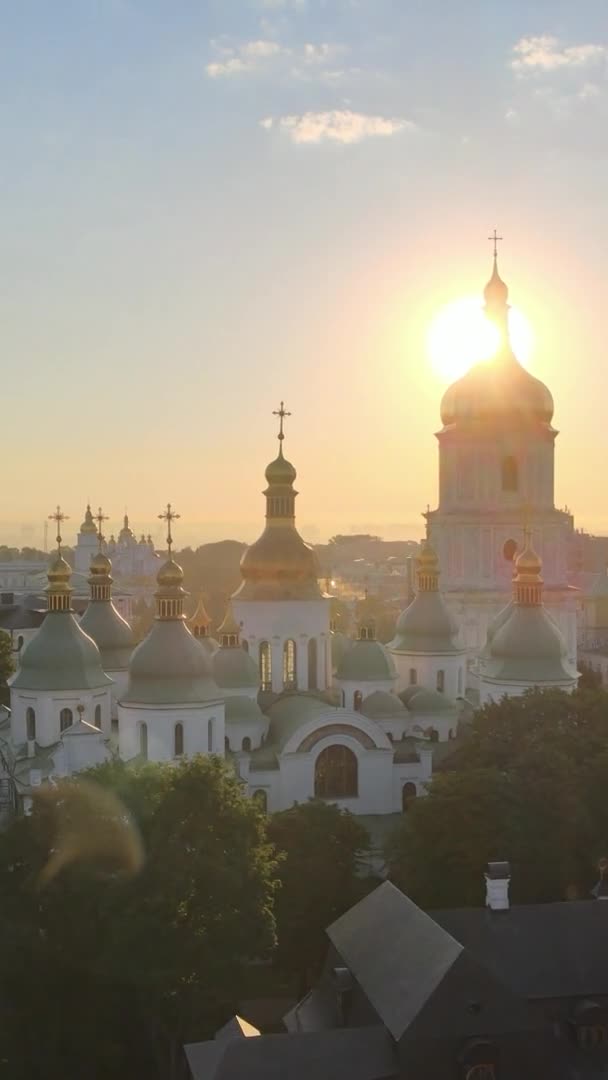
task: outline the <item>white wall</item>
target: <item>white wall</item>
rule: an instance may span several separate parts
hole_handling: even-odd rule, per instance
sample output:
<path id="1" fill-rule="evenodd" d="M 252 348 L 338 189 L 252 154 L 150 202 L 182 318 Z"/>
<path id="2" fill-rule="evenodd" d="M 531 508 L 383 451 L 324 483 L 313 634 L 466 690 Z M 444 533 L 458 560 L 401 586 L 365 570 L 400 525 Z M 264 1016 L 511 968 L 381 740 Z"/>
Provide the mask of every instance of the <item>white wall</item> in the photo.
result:
<path id="1" fill-rule="evenodd" d="M 140 730 L 142 722 L 147 725 L 148 761 L 165 761 L 174 760 L 174 739 L 176 722 L 182 723 L 184 731 L 184 756 L 210 752 L 223 756 L 225 731 L 224 706 L 223 700 L 209 704 L 178 706 L 143 706 L 118 704 L 119 753 L 122 760 L 128 760 L 140 754 Z M 208 742 L 208 723 L 212 720 L 212 744 L 210 749 Z"/>
<path id="2" fill-rule="evenodd" d="M 466 683 L 466 653 L 427 654 L 423 653 L 408 654 L 390 650 L 398 675 L 395 692 L 399 693 L 410 686 L 410 670 L 414 669 L 417 675 L 416 682 L 418 686 L 433 690 L 437 690 L 437 676 L 439 671 L 444 671 L 444 696 L 451 700 L 463 696 Z"/>
<path id="3" fill-rule="evenodd" d="M 269 641 L 272 647 L 272 689 L 276 692 L 283 691 L 283 649 L 285 641 L 292 639 L 296 642 L 297 660 L 297 689 L 309 690 L 308 667 L 308 644 L 310 637 L 317 640 L 317 676 L 315 689 L 324 690 L 331 684 L 331 667 L 328 662 L 330 599 L 326 598 L 308 601 L 253 601 L 234 598 L 232 602 L 235 617 L 242 625 L 241 636 L 248 642 L 250 655 L 258 662 L 260 642 Z"/>
<path id="4" fill-rule="evenodd" d="M 343 680 L 335 679 L 335 685 L 343 695 L 342 704 L 344 708 L 351 710 L 354 708 L 354 697 L 357 692 L 362 693 L 362 700 L 375 691 L 390 691 L 394 690 L 395 680 L 392 679 L 368 681 L 362 680 L 357 681 Z"/>
<path id="5" fill-rule="evenodd" d="M 52 746 L 58 742 L 61 734 L 60 725 L 60 713 L 63 708 L 72 709 L 74 723 L 80 718 L 76 707 L 80 704 L 86 706 L 81 718 L 91 724 L 95 724 L 95 707 L 101 706 L 101 730 L 109 734 L 111 722 L 111 692 L 109 686 L 98 690 L 42 691 L 38 692 L 21 690 L 11 691 L 11 737 L 13 744 L 20 745 L 26 741 L 26 712 L 28 707 L 34 708 L 36 719 L 36 742 L 42 747 Z"/>

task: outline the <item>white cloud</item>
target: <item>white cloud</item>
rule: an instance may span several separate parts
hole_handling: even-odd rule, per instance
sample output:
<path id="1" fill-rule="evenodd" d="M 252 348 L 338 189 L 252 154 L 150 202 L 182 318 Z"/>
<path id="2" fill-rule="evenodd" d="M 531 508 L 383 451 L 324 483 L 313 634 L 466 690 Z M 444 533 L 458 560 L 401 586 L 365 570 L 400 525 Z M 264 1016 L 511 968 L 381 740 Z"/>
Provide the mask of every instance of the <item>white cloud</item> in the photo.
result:
<path id="1" fill-rule="evenodd" d="M 597 84 L 590 82 L 585 82 L 578 92 L 578 96 L 579 100 L 584 101 L 590 100 L 599 97 L 601 93 L 601 89 Z"/>
<path id="2" fill-rule="evenodd" d="M 207 64 L 205 69 L 207 74 L 210 78 L 216 78 L 249 72 L 256 70 L 260 63 L 281 55 L 289 55 L 289 50 L 282 47 L 275 41 L 262 39 L 258 39 L 244 43 L 236 47 L 223 45 L 212 39 L 211 46 L 220 58 Z"/>
<path id="3" fill-rule="evenodd" d="M 348 110 L 334 110 L 323 112 L 310 112 L 300 115 L 292 115 L 281 117 L 275 121 L 271 116 L 260 122 L 268 131 L 275 126 L 286 133 L 295 144 L 317 144 L 323 141 L 331 141 L 346 144 L 354 143 L 371 136 L 389 136 L 405 130 L 415 130 L 416 125 L 402 118 L 394 118 L 358 113 Z"/>
<path id="4" fill-rule="evenodd" d="M 265 58 L 277 55 L 278 53 L 285 52 L 277 42 L 269 40 L 257 40 L 246 43 L 240 47 L 240 52 L 242 56 L 257 58 Z"/>
<path id="5" fill-rule="evenodd" d="M 507 123 L 512 126 L 516 126 L 519 122 L 520 118 L 518 111 L 514 107 L 510 107 L 506 109 L 504 118 Z"/>
<path id="6" fill-rule="evenodd" d="M 549 72 L 567 68 L 581 68 L 607 58 L 608 52 L 604 45 L 591 43 L 568 46 L 562 46 L 557 38 L 550 35 L 542 35 L 522 37 L 513 47 L 513 56 L 510 67 L 519 76 Z"/>
<path id="7" fill-rule="evenodd" d="M 345 45 L 323 42 L 318 44 L 308 43 L 293 49 L 283 45 L 270 38 L 261 38 L 230 46 L 214 38 L 209 44 L 217 57 L 206 64 L 205 71 L 210 78 L 214 78 L 268 70 L 288 73 L 287 60 L 291 65 L 291 77 L 310 80 L 337 81 L 347 72 L 333 67 L 329 70 L 327 65 L 333 65 L 336 59 L 349 51 Z"/>

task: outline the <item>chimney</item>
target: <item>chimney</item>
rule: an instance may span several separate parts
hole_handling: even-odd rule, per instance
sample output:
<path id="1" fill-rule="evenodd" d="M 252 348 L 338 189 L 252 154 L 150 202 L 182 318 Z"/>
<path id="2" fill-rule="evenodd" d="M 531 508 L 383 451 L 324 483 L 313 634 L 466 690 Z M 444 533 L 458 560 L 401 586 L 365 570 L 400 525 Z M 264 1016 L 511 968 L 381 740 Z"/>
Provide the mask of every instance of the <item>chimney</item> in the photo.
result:
<path id="1" fill-rule="evenodd" d="M 346 1027 L 348 1023 L 352 1001 L 352 993 L 354 986 L 354 979 L 350 971 L 347 967 L 334 967 L 331 974 L 334 987 L 336 992 L 336 996 L 338 1027 Z"/>
<path id="2" fill-rule="evenodd" d="M 486 906 L 493 911 L 509 910 L 510 863 L 506 861 L 488 862 L 488 868 L 485 874 L 486 890 Z"/>

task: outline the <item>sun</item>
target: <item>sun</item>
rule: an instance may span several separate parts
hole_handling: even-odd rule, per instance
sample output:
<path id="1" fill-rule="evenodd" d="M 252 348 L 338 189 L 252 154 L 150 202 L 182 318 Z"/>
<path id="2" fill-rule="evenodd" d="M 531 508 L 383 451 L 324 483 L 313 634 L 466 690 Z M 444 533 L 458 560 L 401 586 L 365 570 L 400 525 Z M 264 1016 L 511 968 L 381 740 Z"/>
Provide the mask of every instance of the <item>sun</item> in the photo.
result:
<path id="1" fill-rule="evenodd" d="M 482 302 L 478 297 L 464 297 L 447 304 L 439 311 L 430 324 L 427 336 L 427 350 L 431 364 L 436 374 L 446 382 L 460 377 L 475 363 L 490 359 L 498 344 L 498 329 L 484 316 Z M 517 308 L 511 307 L 509 313 L 509 327 L 512 346 L 519 361 L 525 365 L 532 351 L 533 335 L 529 322 Z"/>

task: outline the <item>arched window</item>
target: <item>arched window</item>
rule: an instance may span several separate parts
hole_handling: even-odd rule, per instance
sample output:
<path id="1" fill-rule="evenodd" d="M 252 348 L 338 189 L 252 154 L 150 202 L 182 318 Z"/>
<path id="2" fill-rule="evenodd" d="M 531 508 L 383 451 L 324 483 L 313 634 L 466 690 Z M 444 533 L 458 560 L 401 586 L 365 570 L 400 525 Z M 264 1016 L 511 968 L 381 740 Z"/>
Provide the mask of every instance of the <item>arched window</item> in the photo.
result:
<path id="1" fill-rule="evenodd" d="M 208 719 L 207 734 L 208 752 L 211 753 L 214 748 L 213 744 L 214 726 L 213 718 Z"/>
<path id="2" fill-rule="evenodd" d="M 264 691 L 270 691 L 272 688 L 272 661 L 271 646 L 268 641 L 261 641 L 259 648 L 259 655 L 260 677 L 261 689 Z"/>
<path id="3" fill-rule="evenodd" d="M 251 751 L 251 741 L 250 737 L 244 737 L 242 741 L 242 751 L 249 752 Z"/>
<path id="4" fill-rule="evenodd" d="M 409 673 L 409 685 L 413 686 L 417 684 L 417 670 L 414 668 L 410 668 Z"/>
<path id="5" fill-rule="evenodd" d="M 247 653 L 249 653 L 249 643 L 247 640 L 243 639 L 241 643 L 243 650 Z"/>
<path id="6" fill-rule="evenodd" d="M 141 722 L 139 728 L 139 749 L 140 755 L 144 760 L 148 760 L 148 731 L 146 722 Z"/>
<path id="7" fill-rule="evenodd" d="M 346 691 L 342 690 L 341 697 L 341 701 L 342 707 L 345 707 L 346 701 L 345 692 Z"/>
<path id="8" fill-rule="evenodd" d="M 263 789 L 259 789 L 254 792 L 252 797 L 262 811 L 265 813 L 267 812 L 267 794 Z"/>
<path id="9" fill-rule="evenodd" d="M 363 698 L 362 691 L 358 690 L 354 692 L 353 701 L 353 707 L 355 711 L 360 711 L 361 709 Z"/>
<path id="10" fill-rule="evenodd" d="M 388 738 L 390 742 L 393 742 L 394 738 L 393 733 L 389 731 L 389 732 L 386 733 Z"/>
<path id="11" fill-rule="evenodd" d="M 62 732 L 72 725 L 73 721 L 73 714 L 71 709 L 67 708 L 63 708 L 60 713 L 60 731 Z"/>
<path id="12" fill-rule="evenodd" d="M 457 688 L 458 697 L 462 696 L 462 670 L 460 667 L 458 671 Z"/>
<path id="13" fill-rule="evenodd" d="M 354 797 L 358 792 L 358 764 L 356 755 L 348 747 L 340 745 L 331 745 L 322 751 L 317 758 L 315 766 L 315 797 L 333 798 Z"/>
<path id="14" fill-rule="evenodd" d="M 445 689 L 445 674 L 444 670 L 437 670 L 436 683 L 437 691 L 443 693 Z"/>
<path id="15" fill-rule="evenodd" d="M 95 708 L 94 715 L 94 719 L 95 725 L 99 728 L 101 728 L 102 711 L 100 703 Z"/>
<path id="16" fill-rule="evenodd" d="M 310 638 L 308 642 L 308 687 L 311 691 L 317 688 L 317 642 L 316 638 Z"/>
<path id="17" fill-rule="evenodd" d="M 412 782 L 407 782 L 403 785 L 402 792 L 402 810 L 405 814 L 409 808 L 409 805 L 413 799 L 417 796 L 417 792 L 416 785 Z"/>
<path id="18" fill-rule="evenodd" d="M 511 538 L 504 542 L 503 549 L 503 555 L 506 561 L 513 562 L 518 549 L 517 546 L 517 542 Z"/>
<path id="19" fill-rule="evenodd" d="M 175 723 L 174 734 L 174 756 L 177 757 L 182 756 L 184 752 L 184 731 L 182 722 Z"/>
<path id="20" fill-rule="evenodd" d="M 436 743 L 439 741 L 439 735 L 438 731 L 434 727 L 430 727 L 427 732 L 429 738 L 431 742 Z"/>
<path id="21" fill-rule="evenodd" d="M 36 720 L 34 708 L 28 707 L 26 711 L 26 724 L 27 740 L 32 741 L 36 739 Z"/>
<path id="22" fill-rule="evenodd" d="M 230 750 L 230 742 L 228 736 L 224 736 L 224 745 L 225 753 L 228 753 Z"/>
<path id="23" fill-rule="evenodd" d="M 283 683 L 284 689 L 295 689 L 297 685 L 296 650 L 296 642 L 292 639 L 288 639 L 284 642 L 283 651 Z"/>
<path id="24" fill-rule="evenodd" d="M 512 456 L 508 456 L 502 460 L 501 472 L 502 480 L 502 491 L 515 492 L 518 490 L 518 467 L 516 459 Z"/>
<path id="25" fill-rule="evenodd" d="M 17 648 L 19 651 L 23 647 L 24 641 L 23 635 L 19 635 L 17 641 Z"/>

